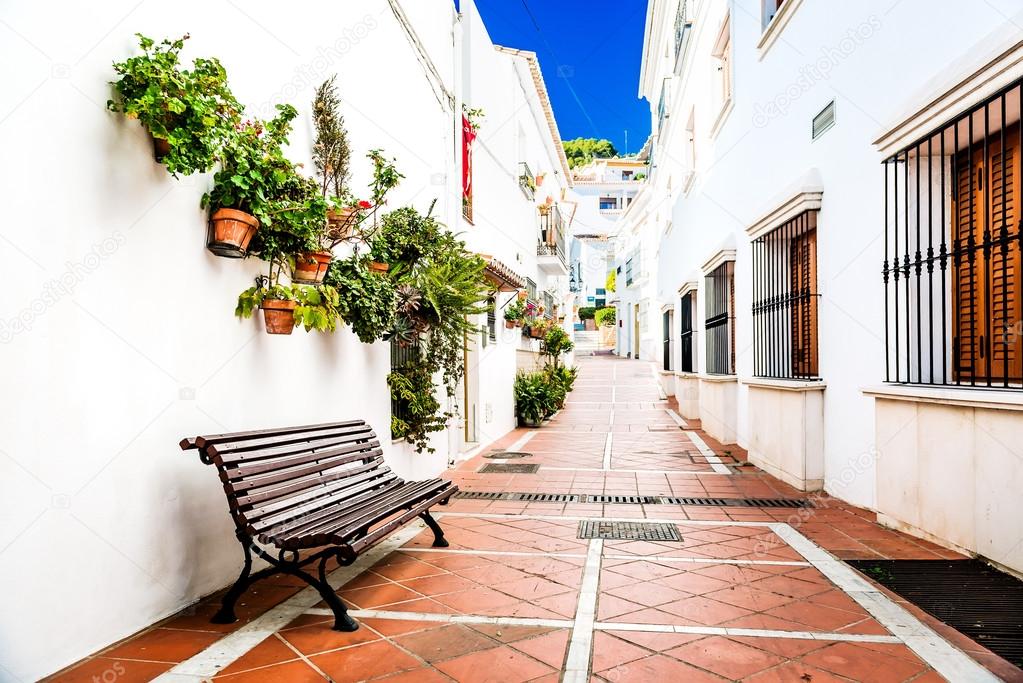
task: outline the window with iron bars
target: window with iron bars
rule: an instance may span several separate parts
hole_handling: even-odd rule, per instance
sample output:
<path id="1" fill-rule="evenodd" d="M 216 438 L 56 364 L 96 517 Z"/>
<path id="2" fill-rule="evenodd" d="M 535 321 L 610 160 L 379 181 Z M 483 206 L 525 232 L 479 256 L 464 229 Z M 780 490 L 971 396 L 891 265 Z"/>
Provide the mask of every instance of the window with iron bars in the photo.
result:
<path id="1" fill-rule="evenodd" d="M 488 299 L 487 316 L 487 338 L 491 341 L 496 342 L 496 321 L 497 317 L 496 312 L 496 300 L 492 297 Z"/>
<path id="2" fill-rule="evenodd" d="M 811 380 L 818 378 L 818 295 L 816 285 L 816 231 L 818 210 L 809 210 L 797 216 L 770 232 L 755 239 L 752 245 L 753 273 L 754 375 L 758 377 Z"/>
<path id="3" fill-rule="evenodd" d="M 663 312 L 663 371 L 669 371 L 673 370 L 673 353 L 674 349 L 673 336 L 673 313 L 670 309 Z"/>
<path id="4" fill-rule="evenodd" d="M 729 261 L 719 266 L 705 277 L 706 306 L 705 327 L 706 339 L 705 346 L 707 355 L 706 364 L 708 374 L 730 375 L 735 373 L 734 296 L 734 261 Z"/>
<path id="5" fill-rule="evenodd" d="M 537 287 L 535 281 L 527 277 L 526 280 L 526 284 L 527 300 L 535 303 L 538 301 L 537 296 Z"/>
<path id="6" fill-rule="evenodd" d="M 689 291 L 681 296 L 679 312 L 680 332 L 680 357 L 679 372 L 694 372 L 694 323 L 696 307 L 696 291 Z"/>
<path id="7" fill-rule="evenodd" d="M 552 318 L 554 314 L 555 300 L 553 295 L 549 292 L 543 292 L 542 299 L 545 311 L 544 312 L 544 317 L 548 318 Z"/>
<path id="8" fill-rule="evenodd" d="M 1012 388 L 1023 388 L 1023 312 L 1021 308 L 1021 249 L 1020 111 L 1023 107 L 1023 78 L 884 160 L 885 240 L 882 270 L 885 294 L 886 380 L 893 383 Z"/>
<path id="9" fill-rule="evenodd" d="M 400 368 L 413 366 L 419 362 L 420 358 L 420 354 L 418 344 L 414 344 L 404 345 L 392 340 L 390 344 L 391 367 L 392 371 Z M 391 415 L 402 420 L 407 420 L 410 416 L 408 404 L 402 400 L 396 399 L 392 396 L 391 401 Z"/>

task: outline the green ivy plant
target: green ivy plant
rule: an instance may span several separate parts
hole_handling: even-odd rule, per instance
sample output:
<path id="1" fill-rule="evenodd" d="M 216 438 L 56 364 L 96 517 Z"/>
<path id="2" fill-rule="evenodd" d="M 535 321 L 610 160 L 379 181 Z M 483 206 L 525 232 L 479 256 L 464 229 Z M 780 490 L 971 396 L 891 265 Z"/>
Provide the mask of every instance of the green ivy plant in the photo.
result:
<path id="1" fill-rule="evenodd" d="M 392 415 L 391 424 L 392 438 L 403 439 L 414 446 L 419 452 L 426 451 L 431 453 L 436 450 L 429 446 L 429 434 L 444 429 L 450 414 L 441 410 L 441 406 L 436 397 L 432 374 L 425 364 L 415 361 L 400 367 L 394 368 L 387 379 L 392 398 L 401 408 L 396 415 Z"/>
<path id="2" fill-rule="evenodd" d="M 395 311 L 395 288 L 390 278 L 371 273 L 366 266 L 365 259 L 356 255 L 344 260 L 335 260 L 331 263 L 324 281 L 325 285 L 333 288 L 339 295 L 337 306 L 338 314 L 342 320 L 351 326 L 353 331 L 363 343 L 372 343 L 385 337 L 394 325 Z"/>
<path id="3" fill-rule="evenodd" d="M 322 332 L 334 332 L 341 317 L 339 308 L 340 300 L 340 295 L 337 289 L 329 285 L 319 285 L 317 286 L 305 286 L 295 287 L 295 293 L 298 304 L 295 310 L 295 316 L 296 324 L 301 324 L 307 332 L 314 330 Z"/>
<path id="4" fill-rule="evenodd" d="M 616 321 L 616 309 L 613 307 L 606 307 L 596 311 L 595 316 L 595 323 L 599 326 L 603 326 L 610 327 L 615 325 Z"/>
<path id="5" fill-rule="evenodd" d="M 195 58 L 191 69 L 181 69 L 180 53 L 189 37 L 187 34 L 176 40 L 165 39 L 158 43 L 142 34 L 137 34 L 142 54 L 114 63 L 113 67 L 119 78 L 111 83 L 117 98 L 107 101 L 107 107 L 141 123 L 154 139 L 166 142 L 167 152 L 161 159 L 168 172 L 175 176 L 209 171 L 218 159 L 222 149 L 233 134 L 240 120 L 242 108 L 228 87 L 226 71 L 217 59 Z"/>

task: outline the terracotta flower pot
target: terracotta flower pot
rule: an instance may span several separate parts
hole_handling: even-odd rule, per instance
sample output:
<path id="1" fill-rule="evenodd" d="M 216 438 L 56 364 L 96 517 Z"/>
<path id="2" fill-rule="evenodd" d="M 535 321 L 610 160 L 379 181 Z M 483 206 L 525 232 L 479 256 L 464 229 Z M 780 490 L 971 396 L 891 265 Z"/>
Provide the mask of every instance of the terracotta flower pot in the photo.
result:
<path id="1" fill-rule="evenodd" d="M 368 269 L 372 272 L 378 274 L 386 274 L 389 270 L 389 264 L 381 262 L 374 261 L 370 261 L 368 264 Z"/>
<path id="2" fill-rule="evenodd" d="M 505 322 L 505 327 L 508 329 L 512 329 L 516 327 L 516 321 L 506 319 Z"/>
<path id="3" fill-rule="evenodd" d="M 341 209 L 332 209 L 327 212 L 327 216 L 328 234 L 332 240 L 343 240 L 353 236 L 358 210 L 352 207 L 346 207 Z"/>
<path id="4" fill-rule="evenodd" d="M 260 307 L 263 311 L 265 327 L 268 334 L 279 334 L 288 335 L 292 333 L 295 325 L 294 312 L 297 302 L 288 300 L 270 299 L 264 299 Z"/>
<path id="5" fill-rule="evenodd" d="M 302 252 L 296 256 L 295 267 L 292 277 L 293 283 L 317 285 L 323 282 L 333 255 L 331 251 L 317 251 L 313 252 Z"/>
<path id="6" fill-rule="evenodd" d="M 170 153 L 171 149 L 169 141 L 162 138 L 157 138 L 151 135 L 154 151 L 154 156 L 157 162 L 162 162 L 165 157 Z"/>
<path id="7" fill-rule="evenodd" d="M 519 300 L 525 300 L 528 296 L 528 292 L 527 292 L 523 290 L 518 292 L 517 296 Z"/>
<path id="8" fill-rule="evenodd" d="M 207 247 L 212 252 L 220 256 L 232 258 L 243 258 L 249 243 L 259 226 L 259 221 L 252 215 L 235 209 L 225 208 L 220 208 L 211 215 L 212 235 Z"/>
<path id="9" fill-rule="evenodd" d="M 522 322 L 521 320 L 515 320 L 514 322 L 514 326 L 517 328 L 521 328 L 523 323 Z"/>

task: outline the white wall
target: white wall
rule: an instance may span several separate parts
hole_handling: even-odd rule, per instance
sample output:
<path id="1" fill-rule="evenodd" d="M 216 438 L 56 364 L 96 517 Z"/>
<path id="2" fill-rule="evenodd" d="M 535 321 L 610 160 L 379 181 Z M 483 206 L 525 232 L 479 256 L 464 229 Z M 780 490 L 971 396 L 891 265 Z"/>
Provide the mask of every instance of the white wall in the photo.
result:
<path id="1" fill-rule="evenodd" d="M 0 63 L 5 83 L 0 126 L 6 213 L 0 246 L 6 284 L 0 315 L 4 324 L 0 371 L 7 387 L 0 409 L 0 518 L 0 579 L 10 587 L 0 614 L 0 679 L 36 679 L 135 631 L 231 581 L 241 559 L 216 473 L 176 446 L 179 439 L 196 434 L 358 417 L 367 419 L 388 442 L 388 344 L 363 345 L 345 328 L 331 337 L 297 331 L 290 337 L 267 336 L 259 319 L 241 321 L 232 316 L 237 294 L 249 286 L 261 263 L 216 258 L 204 249 L 205 217 L 198 205 L 209 176 L 173 180 L 152 158 L 150 144 L 139 125 L 105 110 L 113 62 L 136 52 L 134 31 L 158 38 L 192 34 L 185 54 L 221 57 L 237 97 L 259 113 L 275 100 L 294 103 L 301 111 L 289 155 L 308 164 L 311 130 L 308 107 L 315 84 L 337 71 L 355 163 L 355 188 L 368 181 L 364 152 L 378 146 L 394 157 L 405 179 L 393 195 L 392 206 L 411 203 L 423 210 L 434 196 L 446 221 L 459 204 L 443 199 L 454 156 L 452 112 L 443 110 L 385 0 L 324 5 L 312 13 L 287 12 L 272 3 L 185 2 L 172 7 L 136 3 L 7 5 L 1 11 Z M 450 2 L 404 3 L 441 73 L 452 75 Z M 17 332 L 11 322 L 21 316 L 28 330 Z"/>
<path id="2" fill-rule="evenodd" d="M 884 380 L 883 257 L 883 177 L 879 155 L 871 143 L 881 131 L 925 101 L 928 85 L 944 78 L 950 66 L 987 51 L 987 37 L 1019 9 L 1012 3 L 997 3 L 963 14 L 952 0 L 938 2 L 869 0 L 861 3 L 801 3 L 773 46 L 761 57 L 755 47 L 761 35 L 759 0 L 707 0 L 697 3 L 684 76 L 675 78 L 670 118 L 654 150 L 655 167 L 650 183 L 672 198 L 671 231 L 663 236 L 648 227 L 645 238 L 659 245 L 658 300 L 664 304 L 721 245 L 732 239 L 737 248 L 735 284 L 737 375 L 752 376 L 752 288 L 749 239 L 744 230 L 802 185 L 817 181 L 825 190 L 818 223 L 818 264 L 820 373 L 827 385 L 824 402 L 826 488 L 834 494 L 865 507 L 875 507 L 875 471 L 861 466 L 862 454 L 885 450 L 885 444 L 874 444 L 874 401 L 862 394 L 861 387 Z M 715 137 L 710 130 L 721 109 L 712 94 L 717 66 L 709 54 L 730 9 L 734 105 Z M 660 57 L 674 49 L 659 42 L 648 51 L 644 94 L 655 108 L 661 82 L 674 60 Z M 814 142 L 810 135 L 812 117 L 834 98 L 837 104 L 837 125 Z M 748 389 L 740 383 L 735 421 L 740 445 L 749 445 Z M 655 2 L 657 21 L 664 41 L 671 41 L 675 2 Z M 696 126 L 696 167 L 689 168 L 684 126 L 692 110 Z M 680 190 L 680 179 L 695 169 L 695 181 L 688 193 Z M 954 28 L 939 18 L 956 15 Z"/>

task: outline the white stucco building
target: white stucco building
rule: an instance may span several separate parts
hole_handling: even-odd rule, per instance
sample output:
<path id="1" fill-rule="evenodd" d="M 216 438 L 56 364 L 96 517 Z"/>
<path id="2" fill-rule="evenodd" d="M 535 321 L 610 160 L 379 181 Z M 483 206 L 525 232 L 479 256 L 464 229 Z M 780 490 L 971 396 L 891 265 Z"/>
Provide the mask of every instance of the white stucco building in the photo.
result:
<path id="1" fill-rule="evenodd" d="M 877 512 L 883 522 L 1023 572 L 1023 520 L 1018 509 L 1023 472 L 1018 446 L 1023 437 L 1019 320 L 1018 173 L 1021 59 L 1018 7 L 976 7 L 964 14 L 959 3 L 923 1 L 839 3 L 744 0 L 650 0 L 639 94 L 650 102 L 653 127 L 650 178 L 623 220 L 619 266 L 632 256 L 637 290 L 629 293 L 619 273 L 622 349 L 661 362 L 665 387 L 678 397 L 681 411 L 719 441 L 747 447 L 752 462 L 800 489 L 821 490 Z M 937 39 L 941 17 L 953 17 L 954 40 Z M 646 341 L 662 343 L 658 353 L 648 354 Z"/>
<path id="2" fill-rule="evenodd" d="M 5 8 L 0 62 L 19 65 L 5 77 L 0 141 L 9 160 L 0 173 L 8 198 L 0 250 L 8 284 L 0 314 L 0 367 L 7 387 L 0 412 L 1 578 L 14 587 L 0 612 L 0 679 L 35 680 L 173 613 L 233 581 L 241 562 L 219 480 L 196 457 L 177 448 L 182 436 L 364 417 L 383 439 L 387 463 L 403 477 L 432 476 L 469 450 L 514 426 L 512 383 L 516 368 L 535 356 L 537 342 L 505 330 L 499 309 L 492 326 L 484 315 L 467 359 L 467 380 L 450 407 L 458 416 L 433 439 L 436 455 L 420 454 L 389 438 L 389 343 L 363 344 L 345 327 L 331 336 L 297 331 L 287 338 L 266 335 L 260 317 L 242 322 L 233 316 L 236 299 L 263 267 L 259 261 L 219 259 L 205 249 L 206 215 L 198 205 L 211 180 L 209 174 L 174 179 L 153 160 L 151 142 L 138 124 L 106 110 L 113 63 L 137 52 L 136 31 L 157 38 L 191 35 L 184 57 L 217 56 L 227 69 L 233 91 L 253 115 L 267 116 L 277 103 L 293 103 L 300 111 L 287 156 L 311 169 L 309 104 L 316 86 L 336 72 L 354 161 L 353 185 L 358 191 L 370 181 L 366 151 L 380 147 L 405 177 L 389 198 L 389 205 L 428 208 L 479 253 L 563 307 L 568 292 L 565 233 L 543 242 L 537 202 L 525 195 L 520 180 L 524 162 L 558 204 L 571 182 L 535 56 L 493 46 L 471 0 L 462 0 L 460 16 L 449 0 L 372 0 L 320 6 L 312 15 L 257 1 L 244 5 L 183 2 L 169 12 L 159 5 L 112 2 L 101 7 L 61 3 L 61 21 L 53 22 L 53 8 L 27 4 Z M 462 103 L 485 110 L 475 146 L 473 221 L 463 218 L 461 195 Z M 497 308 L 515 295 L 502 291 Z"/>

